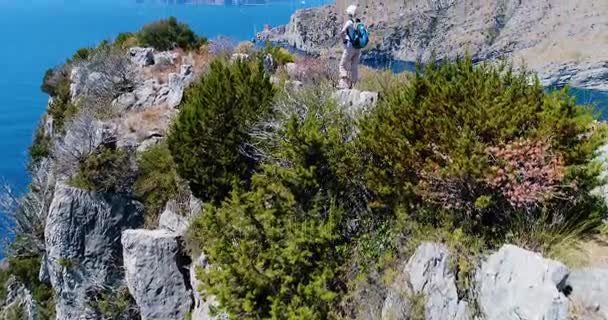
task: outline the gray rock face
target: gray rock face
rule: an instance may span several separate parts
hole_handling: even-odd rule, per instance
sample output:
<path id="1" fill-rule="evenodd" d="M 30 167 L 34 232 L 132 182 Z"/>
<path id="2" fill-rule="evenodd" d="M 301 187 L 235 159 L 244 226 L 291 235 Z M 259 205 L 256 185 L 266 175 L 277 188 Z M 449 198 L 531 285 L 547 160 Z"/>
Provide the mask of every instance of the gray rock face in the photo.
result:
<path id="1" fill-rule="evenodd" d="M 148 48 L 134 47 L 129 49 L 129 53 L 131 57 L 132 62 L 136 65 L 142 67 L 152 65 L 154 64 L 154 48 Z"/>
<path id="2" fill-rule="evenodd" d="M 93 316 L 88 306 L 91 298 L 88 293 L 97 289 L 101 286 L 112 286 L 122 280 L 122 248 L 120 242 L 121 230 L 137 227 L 143 224 L 142 214 L 143 210 L 142 205 L 135 201 L 119 196 L 94 193 L 72 188 L 59 183 L 56 187 L 54 198 L 49 210 L 45 232 L 48 271 L 51 283 L 55 293 L 57 320 L 69 320 Z"/>
<path id="3" fill-rule="evenodd" d="M 587 312 L 591 314 L 596 315 L 598 319 L 608 319 L 608 269 L 594 268 L 587 268 L 573 271 L 568 278 L 567 283 L 572 290 L 569 296 L 575 305 L 582 307 Z"/>
<path id="4" fill-rule="evenodd" d="M 512 245 L 505 245 L 497 252 L 489 256 L 482 264 L 481 269 L 478 273 L 478 303 L 482 313 L 487 320 L 532 319 L 555 320 L 567 319 L 568 313 L 568 299 L 560 290 L 564 287 L 569 271 L 562 263 L 544 258 L 538 254 L 528 251 Z"/>
<path id="5" fill-rule="evenodd" d="M 605 23 L 608 11 L 605 0 L 566 1 L 528 0 L 479 1 L 475 0 L 423 0 L 401 1 L 368 0 L 364 2 L 359 1 L 360 14 L 370 25 L 371 42 L 363 53 L 366 58 L 395 59 L 408 61 L 429 60 L 434 54 L 441 59 L 451 59 L 469 53 L 477 60 L 510 59 L 517 63 L 524 61 L 530 69 L 540 73 L 546 84 L 555 84 L 571 81 L 573 86 L 588 88 L 607 88 L 605 64 L 608 53 L 605 45 L 596 39 L 607 39 L 608 27 Z M 337 34 L 345 18 L 344 11 L 346 4 L 343 0 L 332 4 L 316 8 L 300 10 L 293 14 L 288 25 L 264 31 L 258 35 L 258 39 L 284 42 L 306 52 L 319 53 L 328 49 L 341 49 Z"/>
<path id="6" fill-rule="evenodd" d="M 174 65 L 178 57 L 177 53 L 173 52 L 165 51 L 162 52 L 154 53 L 153 57 L 153 61 L 155 65 Z"/>
<path id="7" fill-rule="evenodd" d="M 175 201 L 169 201 L 166 206 L 163 212 L 159 218 L 159 228 L 175 233 L 179 235 L 184 235 L 187 230 L 189 226 L 188 220 L 184 217 L 178 214 L 177 205 Z"/>
<path id="8" fill-rule="evenodd" d="M 183 97 L 183 93 L 186 87 L 191 84 L 194 79 L 193 67 L 190 65 L 182 65 L 179 74 L 171 73 L 168 76 L 168 83 L 164 84 L 159 83 L 156 79 L 150 79 L 138 84 L 133 92 L 124 93 L 113 101 L 111 104 L 121 110 L 143 110 L 166 103 L 172 108 L 176 107 L 180 104 Z"/>
<path id="9" fill-rule="evenodd" d="M 190 85 L 194 79 L 193 67 L 190 65 L 182 65 L 179 74 L 169 74 L 168 94 L 166 99 L 169 107 L 174 108 L 178 106 L 181 102 L 183 97 L 183 93 L 186 87 Z"/>
<path id="10" fill-rule="evenodd" d="M 141 230 L 127 230 L 123 232 L 122 239 L 124 261 L 127 285 L 139 308 L 143 319 L 183 320 L 191 310 L 193 299 L 191 290 L 188 266 L 190 262 L 182 250 L 180 237 L 174 233 L 164 230 Z"/>
<path id="11" fill-rule="evenodd" d="M 423 298 L 418 303 L 424 303 L 425 319 L 431 320 L 450 319 L 470 319 L 467 303 L 463 301 L 459 301 L 454 274 L 449 267 L 449 251 L 444 245 L 433 243 L 423 243 L 417 249 L 393 284 L 390 289 L 382 311 L 382 320 L 389 320 L 410 319 L 412 306 L 412 300 L 416 296 Z"/>
<path id="12" fill-rule="evenodd" d="M 361 91 L 354 89 L 343 89 L 335 92 L 334 96 L 338 103 L 346 107 L 353 112 L 357 112 L 364 111 L 370 108 L 374 107 L 378 100 L 378 92 Z"/>

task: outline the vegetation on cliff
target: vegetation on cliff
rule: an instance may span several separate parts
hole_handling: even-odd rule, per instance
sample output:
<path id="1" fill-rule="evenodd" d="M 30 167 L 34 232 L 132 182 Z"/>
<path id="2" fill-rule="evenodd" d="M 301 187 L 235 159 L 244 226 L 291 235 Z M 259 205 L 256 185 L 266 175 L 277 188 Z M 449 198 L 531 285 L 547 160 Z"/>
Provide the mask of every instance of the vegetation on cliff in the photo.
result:
<path id="1" fill-rule="evenodd" d="M 474 65 L 470 59 L 429 65 L 405 84 L 387 87 L 378 106 L 356 122 L 339 111 L 319 88 L 295 95 L 291 93 L 274 98 L 274 109 L 248 132 L 247 145 L 254 144 L 260 156 L 250 183 L 248 176 L 242 176 L 231 193 L 223 198 L 216 193 L 201 196 L 214 199 L 191 225 L 189 245 L 208 254 L 211 269 L 200 272 L 206 292 L 216 295 L 225 312 L 246 319 L 326 318 L 353 315 L 357 302 L 366 300 L 355 291 L 361 282 L 374 282 L 370 277 L 390 278 L 392 264 L 411 253 L 414 244 L 430 237 L 447 243 L 461 253 L 455 256 L 463 296 L 470 293 L 472 271 L 475 267 L 474 255 L 508 241 L 546 252 L 564 240 L 595 233 L 602 224 L 604 204 L 590 192 L 601 183 L 594 152 L 605 139 L 605 129 L 596 125 L 591 107 L 577 106 L 566 90 L 546 94 L 539 82 L 531 83 L 527 72 L 514 73 L 508 66 Z M 210 185 L 219 180 L 200 161 L 192 164 Z M 220 69 L 212 70 L 206 77 L 218 77 Z"/>

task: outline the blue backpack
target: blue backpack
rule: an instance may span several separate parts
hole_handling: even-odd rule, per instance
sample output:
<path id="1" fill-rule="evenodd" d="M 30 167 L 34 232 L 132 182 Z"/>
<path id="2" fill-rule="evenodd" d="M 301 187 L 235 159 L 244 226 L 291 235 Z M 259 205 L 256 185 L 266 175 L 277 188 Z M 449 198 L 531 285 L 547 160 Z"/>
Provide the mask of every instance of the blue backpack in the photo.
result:
<path id="1" fill-rule="evenodd" d="M 353 47 L 357 49 L 361 49 L 365 48 L 368 43 L 369 39 L 369 37 L 368 32 L 364 24 L 360 22 L 356 22 L 358 23 L 355 23 L 353 36 L 351 40 Z"/>

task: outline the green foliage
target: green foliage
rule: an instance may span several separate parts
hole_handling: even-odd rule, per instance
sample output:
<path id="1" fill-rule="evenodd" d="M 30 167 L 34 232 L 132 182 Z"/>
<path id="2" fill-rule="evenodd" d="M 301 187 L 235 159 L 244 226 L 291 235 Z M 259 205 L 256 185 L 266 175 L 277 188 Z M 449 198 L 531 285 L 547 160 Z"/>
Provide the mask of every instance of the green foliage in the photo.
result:
<path id="1" fill-rule="evenodd" d="M 144 203 L 146 210 L 146 221 L 155 220 L 162 210 L 167 201 L 177 198 L 181 194 L 185 193 L 186 189 L 180 181 L 176 170 L 176 166 L 166 143 L 161 143 L 151 148 L 140 154 L 138 160 L 139 176 L 134 186 L 134 194 Z"/>
<path id="2" fill-rule="evenodd" d="M 209 255 L 211 270 L 198 272 L 198 277 L 203 281 L 206 291 L 216 296 L 225 310 L 241 319 L 325 319 L 338 299 L 340 290 L 338 278 L 343 246 L 338 231 L 343 212 L 330 197 L 322 191 L 311 193 L 316 186 L 314 167 L 307 168 L 285 169 L 274 166 L 266 168 L 263 174 L 254 176 L 250 192 L 236 193 L 220 207 L 207 206 L 193 224 L 190 237 L 192 243 L 198 243 Z"/>
<path id="3" fill-rule="evenodd" d="M 43 129 L 40 125 L 36 130 L 34 137 L 34 140 L 32 144 L 29 148 L 29 152 L 30 158 L 32 164 L 36 163 L 40 160 L 49 156 L 50 154 L 51 143 L 51 139 L 45 134 Z"/>
<path id="4" fill-rule="evenodd" d="M 431 64 L 426 67 L 423 74 L 417 74 L 408 85 L 388 91 L 377 108 L 361 122 L 362 130 L 359 143 L 368 162 L 364 174 L 368 186 L 379 198 L 380 204 L 389 210 L 399 204 L 406 204 L 412 208 L 427 208 L 432 210 L 413 210 L 411 218 L 433 224 L 440 212 L 447 212 L 454 217 L 455 227 L 462 227 L 464 232 L 483 235 L 492 240 L 504 241 L 518 219 L 526 219 L 526 225 L 545 217 L 547 226 L 576 224 L 591 222 L 586 230 L 599 224 L 599 206 L 588 193 L 598 182 L 596 169 L 589 165 L 595 151 L 605 136 L 603 130 L 592 127 L 594 118 L 590 108 L 578 106 L 567 94 L 567 89 L 547 95 L 538 81 L 530 86 L 528 72 L 514 74 L 508 66 L 495 67 L 488 65 L 474 66 L 469 58 L 439 65 Z M 545 165 L 538 170 L 546 170 L 556 177 L 546 181 L 548 191 L 523 204 L 512 201 L 513 195 L 493 183 L 506 164 L 489 151 L 505 149 L 505 160 L 513 157 L 515 143 L 521 148 L 529 148 L 541 154 L 538 162 L 525 164 L 530 166 Z M 518 196 L 531 192 L 521 180 L 516 180 Z M 524 178 L 525 171 L 516 171 L 518 177 Z M 520 141 L 541 141 L 529 145 Z M 535 147 L 546 143 L 549 147 Z"/>
<path id="5" fill-rule="evenodd" d="M 38 278 L 40 269 L 41 259 L 39 256 L 16 256 L 8 258 L 9 266 L 8 273 L 14 276 L 30 290 L 35 301 L 39 303 L 41 313 L 43 319 L 53 319 L 55 310 L 54 307 L 53 292 L 51 286 L 40 282 Z"/>
<path id="6" fill-rule="evenodd" d="M 218 297 L 223 308 L 230 314 L 245 319 L 328 319 L 337 312 L 336 305 L 343 291 L 341 266 L 345 260 L 348 220 L 345 212 L 351 205 L 343 163 L 348 163 L 345 143 L 353 136 L 352 122 L 330 98 L 330 91 L 319 89 L 279 97 L 268 123 L 276 124 L 270 129 L 263 123 L 254 132 L 259 138 L 254 141 L 269 164 L 253 177 L 251 191 L 233 191 L 232 197 L 219 206 L 207 206 L 191 226 L 188 239 L 189 245 L 197 250 L 204 249 L 212 266 L 210 270 L 199 270 L 198 277 L 204 282 L 204 289 Z"/>
<path id="7" fill-rule="evenodd" d="M 75 187 L 91 191 L 117 193 L 123 192 L 128 193 L 136 177 L 136 175 L 132 161 L 130 151 L 108 145 L 101 147 L 82 161 L 79 166 L 79 171 L 70 181 L 71 185 Z"/>
<path id="8" fill-rule="evenodd" d="M 85 48 L 87 47 L 78 49 L 71 59 L 70 61 L 73 62 L 83 61 L 88 60 L 90 56 L 94 53 L 95 48 Z"/>
<path id="9" fill-rule="evenodd" d="M 362 66 L 360 68 L 360 78 L 357 84 L 357 89 L 365 91 L 370 91 L 384 93 L 404 87 L 411 79 L 411 74 L 407 72 L 397 73 L 397 74 L 388 69 L 384 70 L 377 70 Z"/>
<path id="10" fill-rule="evenodd" d="M 10 272 L 7 270 L 0 270 L 0 305 L 3 303 L 6 298 L 7 293 L 6 288 L 6 283 L 8 280 L 10 276 Z"/>
<path id="11" fill-rule="evenodd" d="M 133 298 L 129 292 L 127 286 L 121 286 L 117 288 L 113 288 L 99 289 L 94 292 L 89 306 L 99 314 L 99 319 L 108 320 L 124 320 L 139 319 L 140 317 L 139 310 Z"/>
<path id="12" fill-rule="evenodd" d="M 179 175 L 188 181 L 194 195 L 205 201 L 220 202 L 232 189 L 246 186 L 256 162 L 248 153 L 249 149 L 246 145 L 249 139 L 249 132 L 255 123 L 268 113 L 275 91 L 269 79 L 260 64 L 252 64 L 240 62 L 229 64 L 217 60 L 211 63 L 209 73 L 188 89 L 178 117 L 173 126 L 168 138 L 169 148 L 176 164 Z"/>
<path id="13" fill-rule="evenodd" d="M 153 47 L 157 50 L 161 51 L 170 50 L 178 47 L 187 50 L 196 49 L 208 41 L 207 39 L 198 37 L 190 28 L 187 24 L 177 22 L 176 18 L 170 17 L 144 26 L 137 34 L 138 42 L 140 45 Z"/>
<path id="14" fill-rule="evenodd" d="M 267 43 L 267 45 L 259 53 L 262 57 L 269 53 L 273 58 L 277 66 L 282 66 L 288 63 L 295 62 L 295 56 L 288 51 L 287 49 Z"/>
<path id="15" fill-rule="evenodd" d="M 43 79 L 42 91 L 48 94 L 52 97 L 52 101 L 48 107 L 47 114 L 53 117 L 53 130 L 56 132 L 61 132 L 66 121 L 77 112 L 77 106 L 71 101 L 70 92 L 69 68 L 65 67 L 47 70 Z"/>

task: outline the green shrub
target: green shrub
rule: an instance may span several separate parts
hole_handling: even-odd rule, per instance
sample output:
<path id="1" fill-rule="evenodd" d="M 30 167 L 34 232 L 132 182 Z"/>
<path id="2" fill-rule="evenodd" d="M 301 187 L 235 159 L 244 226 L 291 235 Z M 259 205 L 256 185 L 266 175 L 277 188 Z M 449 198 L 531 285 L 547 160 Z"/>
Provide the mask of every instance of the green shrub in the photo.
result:
<path id="1" fill-rule="evenodd" d="M 115 193 L 129 193 L 132 185 L 136 178 L 136 174 L 129 151 L 113 146 L 102 146 L 82 161 L 79 165 L 79 171 L 70 181 L 71 185 L 75 187 L 91 191 Z"/>
<path id="2" fill-rule="evenodd" d="M 354 135 L 353 122 L 331 98 L 331 92 L 325 88 L 313 88 L 299 93 L 279 96 L 269 117 L 253 130 L 254 142 L 266 163 L 262 171 L 253 177 L 251 192 L 236 192 L 219 207 L 208 206 L 192 225 L 187 242 L 196 251 L 204 248 L 212 267 L 210 272 L 199 270 L 198 277 L 204 281 L 204 289 L 218 297 L 227 313 L 247 319 L 326 319 L 340 312 L 336 305 L 343 292 L 342 266 L 347 248 L 348 224 L 353 221 L 346 212 L 357 212 L 350 196 L 356 196 L 356 188 L 350 179 L 348 166 L 350 162 L 349 143 Z"/>
<path id="3" fill-rule="evenodd" d="M 45 134 L 43 129 L 40 125 L 36 130 L 34 137 L 34 140 L 32 144 L 29 148 L 30 164 L 34 164 L 44 158 L 48 157 L 50 154 L 51 143 L 51 139 Z"/>
<path id="4" fill-rule="evenodd" d="M 184 194 L 186 191 L 177 174 L 176 166 L 166 143 L 161 143 L 147 150 L 140 155 L 138 159 L 139 176 L 134 186 L 134 193 L 145 205 L 147 221 L 155 221 L 157 216 L 161 213 L 163 207 L 169 200 L 177 198 L 180 194 Z"/>
<path id="5" fill-rule="evenodd" d="M 343 211 L 330 196 L 314 186 L 315 168 L 284 169 L 276 166 L 266 167 L 263 174 L 254 176 L 250 192 L 236 193 L 219 208 L 208 206 L 193 223 L 190 232 L 190 243 L 205 249 L 211 266 L 209 270 L 198 270 L 197 277 L 203 282 L 205 291 L 216 296 L 224 310 L 240 319 L 326 319 L 340 296 L 339 268 L 342 260 L 343 244 L 338 230 Z"/>
<path id="6" fill-rule="evenodd" d="M 8 272 L 13 275 L 32 292 L 32 295 L 35 301 L 39 304 L 42 315 L 41 319 L 53 319 L 55 311 L 54 306 L 53 292 L 51 286 L 40 282 L 38 277 L 40 269 L 41 259 L 39 256 L 15 256 L 8 258 L 9 266 Z"/>
<path id="7" fill-rule="evenodd" d="M 205 201 L 220 202 L 234 187 L 245 186 L 255 166 L 255 160 L 248 154 L 251 150 L 247 145 L 250 130 L 257 121 L 266 115 L 269 110 L 275 90 L 260 64 L 237 62 L 233 64 L 227 64 L 218 60 L 211 63 L 210 70 L 208 74 L 188 89 L 178 117 L 173 126 L 168 138 L 169 148 L 176 164 L 179 175 L 189 182 L 191 189 L 195 196 Z"/>
<path id="8" fill-rule="evenodd" d="M 381 205 L 390 210 L 400 204 L 407 204 L 411 208 L 427 208 L 432 210 L 412 210 L 412 218 L 431 223 L 445 211 L 454 216 L 453 222 L 467 232 L 485 235 L 494 240 L 503 241 L 521 226 L 530 226 L 543 219 L 543 224 L 556 230 L 573 223 L 577 229 L 584 223 L 586 232 L 598 225 L 601 206 L 588 192 L 599 183 L 597 166 L 592 165 L 593 153 L 605 138 L 604 130 L 593 126 L 594 117 L 590 108 L 577 106 L 566 90 L 547 94 L 539 83 L 529 84 L 530 74 L 525 72 L 515 75 L 508 66 L 473 65 L 469 58 L 439 65 L 433 64 L 427 66 L 422 74 L 416 74 L 408 85 L 388 92 L 374 111 L 361 122 L 360 144 L 366 160 L 365 175 L 368 187 L 379 197 Z"/>
<path id="9" fill-rule="evenodd" d="M 78 49 L 71 59 L 70 62 L 76 62 L 81 61 L 88 60 L 90 56 L 94 53 L 95 48 L 85 48 L 87 47 Z"/>
<path id="10" fill-rule="evenodd" d="M 138 319 L 140 318 L 139 309 L 136 304 L 127 287 L 123 285 L 117 288 L 100 288 L 91 292 L 91 302 L 89 303 L 89 307 L 100 315 L 100 319 L 125 320 Z"/>
<path id="11" fill-rule="evenodd" d="M 177 22 L 176 18 L 170 16 L 170 18 L 158 21 L 145 26 L 137 33 L 138 42 L 140 45 L 153 47 L 157 50 L 162 51 L 174 49 L 176 46 L 185 50 L 198 49 L 202 44 L 206 43 L 206 39 L 198 37 L 190 28 L 187 24 Z"/>
<path id="12" fill-rule="evenodd" d="M 288 63 L 295 62 L 295 56 L 286 49 L 279 46 L 275 46 L 269 43 L 259 53 L 262 57 L 269 53 L 273 57 L 274 61 L 277 66 L 282 66 Z"/>

